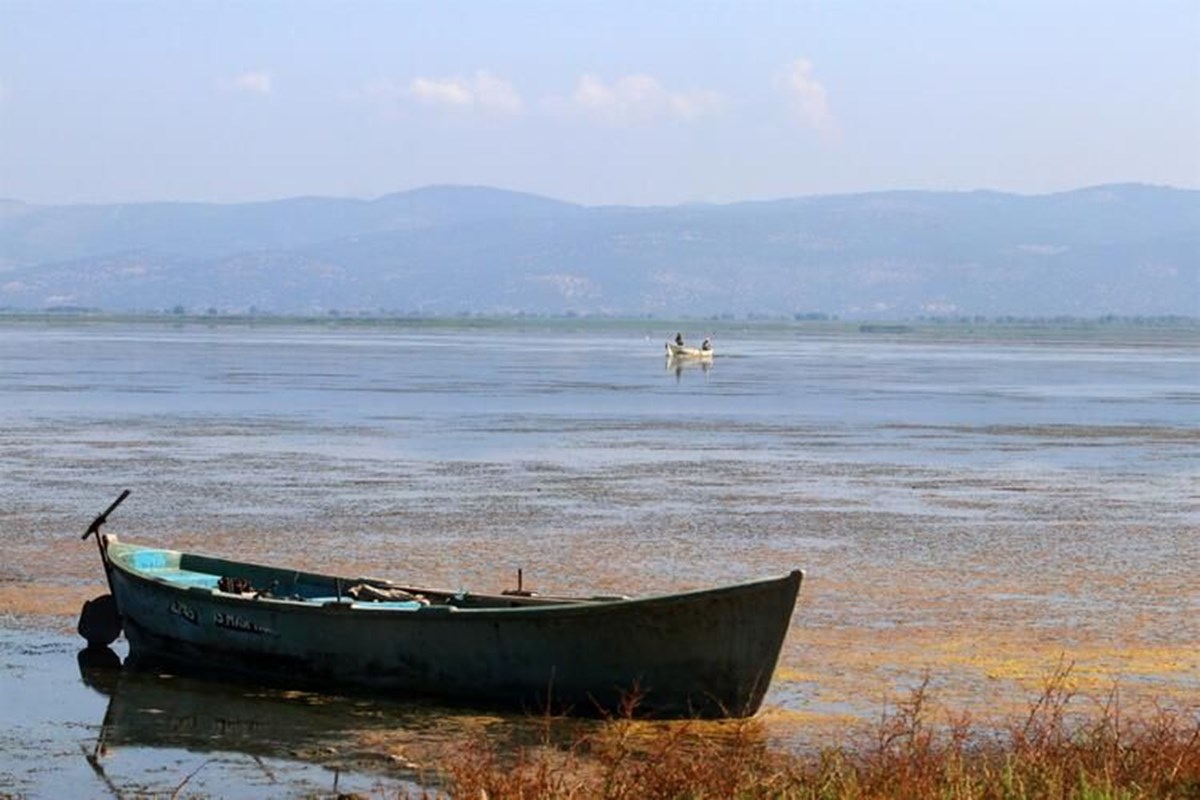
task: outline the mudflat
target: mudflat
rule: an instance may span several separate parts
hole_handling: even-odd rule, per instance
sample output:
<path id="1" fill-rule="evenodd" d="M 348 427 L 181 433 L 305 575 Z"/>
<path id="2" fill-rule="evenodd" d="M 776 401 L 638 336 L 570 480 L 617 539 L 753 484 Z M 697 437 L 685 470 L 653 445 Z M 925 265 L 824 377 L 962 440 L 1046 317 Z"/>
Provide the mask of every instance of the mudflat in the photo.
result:
<path id="1" fill-rule="evenodd" d="M 295 766 L 294 781 L 327 788 L 334 767 L 342 787 L 418 780 L 439 745 L 478 728 L 521 742 L 530 721 L 390 700 L 211 685 L 190 678 L 116 674 L 80 664 L 72 627 L 81 602 L 105 591 L 94 544 L 78 540 L 87 523 L 125 487 L 134 491 L 106 528 L 125 538 L 249 560 L 481 590 L 511 589 L 521 568 L 525 585 L 542 591 L 639 594 L 681 590 L 804 568 L 809 573 L 761 719 L 765 736 L 785 748 L 818 744 L 877 718 L 882 706 L 927 678 L 936 701 L 977 718 L 1021 712 L 1046 675 L 1066 661 L 1080 689 L 1100 697 L 1119 687 L 1123 703 L 1200 710 L 1200 595 L 1193 574 L 1200 557 L 1200 351 L 1195 331 L 918 331 L 882 336 L 847 328 L 727 325 L 713 332 L 721 353 L 711 364 L 670 368 L 661 357 L 663 335 L 647 323 L 444 325 L 172 325 L 129 321 L 0 324 L 0 545 L 0 684 L 5 698 L 0 782 L 32 796 L 77 789 L 101 780 L 166 790 L 209 759 L 188 788 L 263 784 L 275 758 Z M 86 758 L 105 733 L 113 746 L 98 770 Z M 152 717 L 178 735 L 144 730 Z"/>

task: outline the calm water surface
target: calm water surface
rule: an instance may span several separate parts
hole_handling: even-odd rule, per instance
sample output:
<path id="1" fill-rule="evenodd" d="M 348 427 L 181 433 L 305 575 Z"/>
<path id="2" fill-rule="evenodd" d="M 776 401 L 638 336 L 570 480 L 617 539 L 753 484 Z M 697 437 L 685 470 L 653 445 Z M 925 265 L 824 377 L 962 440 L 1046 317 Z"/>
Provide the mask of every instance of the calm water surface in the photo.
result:
<path id="1" fill-rule="evenodd" d="M 134 491 L 111 522 L 110 532 L 172 546 L 477 589 L 506 588 L 518 570 L 545 591 L 669 591 L 805 567 L 809 577 L 763 717 L 766 735 L 785 746 L 846 721 L 877 716 L 881 700 L 930 672 L 948 705 L 989 708 L 1017 703 L 1047 664 L 1065 654 L 1097 682 L 1122 680 L 1191 710 L 1200 706 L 1200 599 L 1192 574 L 1200 558 L 1200 352 L 1194 331 L 925 332 L 872 336 L 852 329 L 718 324 L 714 364 L 670 367 L 661 352 L 671 330 L 648 323 L 278 325 L 0 322 L 0 674 L 0 790 L 39 796 L 173 790 L 192 772 L 187 789 L 248 798 L 397 785 L 420 778 L 432 745 L 476 730 L 517 742 L 527 721 L 359 699 L 249 689 L 100 669 L 77 662 L 78 641 L 70 636 L 79 602 L 104 590 L 95 550 L 78 542 L 85 524 L 125 487 Z"/>

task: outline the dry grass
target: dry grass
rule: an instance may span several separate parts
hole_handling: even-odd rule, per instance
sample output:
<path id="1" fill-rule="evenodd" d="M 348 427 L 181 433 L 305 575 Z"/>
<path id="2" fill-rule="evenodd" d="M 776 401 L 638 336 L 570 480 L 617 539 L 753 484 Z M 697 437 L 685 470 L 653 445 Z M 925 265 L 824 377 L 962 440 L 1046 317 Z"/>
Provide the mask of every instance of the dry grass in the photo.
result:
<path id="1" fill-rule="evenodd" d="M 461 744 L 445 759 L 439 776 L 446 794 L 433 797 L 527 800 L 554 798 L 622 800 L 729 798 L 840 799 L 913 798 L 1106 800 L 1144 798 L 1200 798 L 1200 720 L 1161 708 L 1130 718 L 1123 712 L 1117 690 L 1101 698 L 1077 696 L 1070 664 L 1059 664 L 1046 678 L 1042 690 L 1023 715 L 984 725 L 937 708 L 925 679 L 902 701 L 887 709 L 876 726 L 856 741 L 798 754 L 770 746 L 758 722 L 652 724 L 618 717 L 575 739 L 565 748 L 550 745 L 554 720 L 547 720 L 545 743 L 503 753 L 483 736 Z"/>

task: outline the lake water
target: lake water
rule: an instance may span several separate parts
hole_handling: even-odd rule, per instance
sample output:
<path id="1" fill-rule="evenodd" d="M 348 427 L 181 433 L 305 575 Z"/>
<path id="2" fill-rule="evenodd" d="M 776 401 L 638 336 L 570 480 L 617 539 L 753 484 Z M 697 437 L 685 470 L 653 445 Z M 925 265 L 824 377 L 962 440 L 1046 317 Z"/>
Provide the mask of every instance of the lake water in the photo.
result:
<path id="1" fill-rule="evenodd" d="M 502 741 L 524 741 L 530 720 L 371 700 L 222 685 L 80 664 L 73 626 L 80 602 L 105 590 L 95 548 L 78 540 L 85 526 L 125 487 L 134 492 L 110 521 L 109 533 L 185 549 L 474 590 L 510 588 L 521 568 L 526 585 L 543 591 L 653 593 L 735 581 L 803 566 L 808 575 L 762 719 L 764 735 L 783 748 L 811 743 L 867 719 L 926 676 L 945 706 L 980 713 L 1020 710 L 1060 659 L 1072 663 L 1082 689 L 1103 693 L 1116 683 L 1133 695 L 1195 713 L 1200 702 L 1200 340 L 1195 329 L 918 329 L 903 333 L 864 333 L 851 326 L 694 323 L 689 338 L 713 333 L 718 353 L 711 366 L 666 364 L 661 345 L 679 326 L 646 322 L 439 322 L 269 324 L 0 320 L 0 792 L 50 797 L 186 790 L 254 798 L 397 786 L 428 779 L 438 745 L 480 732 Z"/>

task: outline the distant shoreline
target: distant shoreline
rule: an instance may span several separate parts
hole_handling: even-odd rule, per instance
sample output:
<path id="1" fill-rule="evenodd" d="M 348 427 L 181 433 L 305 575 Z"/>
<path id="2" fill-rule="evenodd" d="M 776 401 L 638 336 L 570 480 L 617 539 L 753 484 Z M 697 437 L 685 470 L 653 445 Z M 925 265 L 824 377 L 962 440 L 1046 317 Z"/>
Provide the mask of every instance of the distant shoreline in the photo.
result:
<path id="1" fill-rule="evenodd" d="M 629 324 L 670 326 L 684 324 L 694 327 L 735 326 L 862 328 L 865 332 L 899 332 L 928 327 L 1028 327 L 1051 328 L 1092 327 L 1200 327 L 1200 316 L 1178 315 L 1019 316 L 1005 315 L 890 317 L 844 317 L 818 313 L 789 316 L 750 315 L 694 316 L 631 316 L 598 314 L 464 313 L 451 315 L 374 312 L 323 312 L 155 311 L 115 311 L 96 308 L 29 309 L 0 308 L 0 321 L 59 321 L 230 323 L 271 323 L 300 324 L 359 323 L 456 325 L 512 323 L 625 325 Z"/>
<path id="2" fill-rule="evenodd" d="M 1200 346 L 1200 317 L 1159 317 L 1035 318 L 909 319 L 887 320 L 788 318 L 711 319 L 544 315 L 478 315 L 432 316 L 369 314 L 358 315 L 113 312 L 97 311 L 30 311 L 0 310 L 0 328 L 26 326 L 77 328 L 83 326 L 147 326 L 183 329 L 291 328 L 430 331 L 447 330 L 515 331 L 628 330 L 640 337 L 667 339 L 679 331 L 690 339 L 711 336 L 719 341 L 751 343 L 758 333 L 794 332 L 798 336 L 827 337 L 860 337 L 867 341 L 895 339 L 936 342 L 953 340 L 1006 341 L 1020 340 L 1044 344 L 1082 340 L 1134 346 L 1145 344 Z"/>

